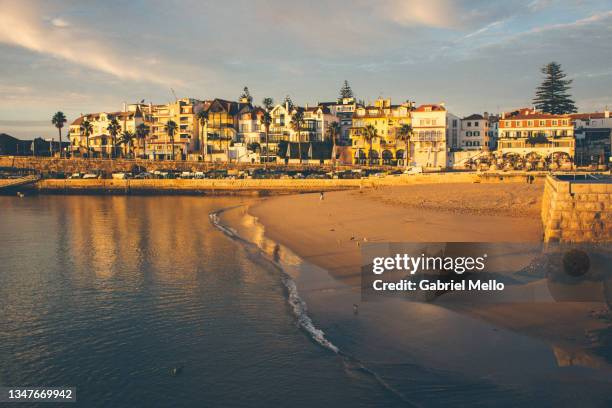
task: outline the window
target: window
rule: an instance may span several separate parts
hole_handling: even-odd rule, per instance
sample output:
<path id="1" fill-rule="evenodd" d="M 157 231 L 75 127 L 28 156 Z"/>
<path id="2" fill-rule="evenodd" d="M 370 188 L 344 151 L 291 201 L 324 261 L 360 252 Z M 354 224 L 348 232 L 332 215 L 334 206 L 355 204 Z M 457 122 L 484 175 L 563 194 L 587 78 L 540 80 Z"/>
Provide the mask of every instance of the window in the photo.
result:
<path id="1" fill-rule="evenodd" d="M 558 122 L 557 120 L 553 120 L 552 122 L 552 126 L 558 126 Z"/>
<path id="2" fill-rule="evenodd" d="M 529 127 L 532 127 L 533 126 L 533 122 L 534 121 L 530 120 L 527 122 L 527 126 Z"/>
<path id="3" fill-rule="evenodd" d="M 563 120 L 562 122 L 563 126 L 567 126 L 568 122 L 567 120 Z"/>
<path id="4" fill-rule="evenodd" d="M 453 123 L 453 127 L 457 127 L 457 121 L 455 118 L 452 123 Z"/>
<path id="5" fill-rule="evenodd" d="M 474 126 L 476 127 L 479 126 L 479 122 L 474 122 Z"/>
<path id="6" fill-rule="evenodd" d="M 471 127 L 471 122 L 467 122 L 467 127 Z"/>
<path id="7" fill-rule="evenodd" d="M 505 127 L 510 127 L 511 126 L 509 121 L 506 121 L 504 124 Z"/>
<path id="8" fill-rule="evenodd" d="M 540 120 L 539 122 L 539 126 L 545 126 L 545 122 L 544 120 Z"/>

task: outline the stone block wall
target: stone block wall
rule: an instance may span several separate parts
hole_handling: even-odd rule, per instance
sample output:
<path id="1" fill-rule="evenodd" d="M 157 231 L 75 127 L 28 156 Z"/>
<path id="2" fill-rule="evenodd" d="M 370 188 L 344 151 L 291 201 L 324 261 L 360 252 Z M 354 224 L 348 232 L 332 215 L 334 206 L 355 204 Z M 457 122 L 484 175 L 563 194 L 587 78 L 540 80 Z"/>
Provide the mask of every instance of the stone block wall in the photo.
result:
<path id="1" fill-rule="evenodd" d="M 566 181 L 557 179 L 553 176 L 547 176 L 545 183 L 541 214 L 544 228 L 544 242 L 612 242 L 612 182 L 590 183 Z"/>

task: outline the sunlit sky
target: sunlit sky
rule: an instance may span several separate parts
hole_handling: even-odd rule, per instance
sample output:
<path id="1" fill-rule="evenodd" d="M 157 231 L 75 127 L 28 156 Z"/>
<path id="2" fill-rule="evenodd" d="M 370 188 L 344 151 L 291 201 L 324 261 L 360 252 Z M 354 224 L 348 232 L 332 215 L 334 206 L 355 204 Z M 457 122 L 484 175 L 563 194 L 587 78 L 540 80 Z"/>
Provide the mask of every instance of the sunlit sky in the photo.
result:
<path id="1" fill-rule="evenodd" d="M 397 103 L 407 99 L 422 103 L 445 102 L 451 111 L 461 116 L 484 111 L 495 112 L 531 105 L 534 89 L 541 80 L 540 67 L 550 61 L 559 61 L 574 82 L 572 92 L 580 111 L 600 111 L 612 103 L 612 1 L 510 0 L 501 1 L 399 0 L 302 0 L 207 0 L 55 1 L 0 0 L 0 132 L 23 138 L 55 136 L 56 132 L 49 122 L 53 113 L 61 109 L 72 120 L 81 113 L 120 110 L 123 102 L 150 101 L 161 104 L 173 100 L 171 87 L 179 97 L 236 99 L 246 84 L 257 102 L 269 95 L 279 102 L 288 93 L 297 104 L 334 100 L 344 79 L 349 81 L 357 97 L 369 102 L 380 96 L 390 97 Z"/>

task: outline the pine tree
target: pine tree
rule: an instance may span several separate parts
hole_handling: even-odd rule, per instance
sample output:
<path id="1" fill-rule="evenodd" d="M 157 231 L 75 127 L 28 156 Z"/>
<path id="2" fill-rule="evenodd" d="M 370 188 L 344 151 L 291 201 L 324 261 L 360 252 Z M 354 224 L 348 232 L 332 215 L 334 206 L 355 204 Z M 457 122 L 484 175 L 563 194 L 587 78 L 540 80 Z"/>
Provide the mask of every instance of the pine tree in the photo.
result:
<path id="1" fill-rule="evenodd" d="M 354 97 L 353 91 L 352 90 L 347 80 L 345 80 L 343 85 L 341 89 L 340 90 L 340 99 L 346 98 L 350 98 Z"/>
<path id="2" fill-rule="evenodd" d="M 541 85 L 537 88 L 535 97 L 533 101 L 536 108 L 544 112 L 554 114 L 564 114 L 577 112 L 575 104 L 568 92 L 571 87 L 572 80 L 565 79 L 566 75 L 561 68 L 560 63 L 552 62 L 542 67 L 541 72 L 546 76 Z"/>

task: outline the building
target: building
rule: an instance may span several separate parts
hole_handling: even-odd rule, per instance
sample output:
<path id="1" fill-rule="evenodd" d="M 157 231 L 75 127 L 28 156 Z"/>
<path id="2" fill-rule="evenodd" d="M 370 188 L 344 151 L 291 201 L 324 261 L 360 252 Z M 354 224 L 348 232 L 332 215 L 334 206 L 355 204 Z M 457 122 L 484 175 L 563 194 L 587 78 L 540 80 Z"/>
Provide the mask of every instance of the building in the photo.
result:
<path id="1" fill-rule="evenodd" d="M 145 155 L 150 159 L 163 160 L 169 160 L 173 158 L 176 160 L 185 160 L 190 154 L 198 152 L 200 147 L 200 135 L 199 122 L 196 116 L 199 111 L 203 108 L 203 102 L 192 98 L 183 98 L 172 103 L 157 105 L 149 104 L 146 112 L 150 129 L 147 139 Z M 172 138 L 167 130 L 167 123 L 173 121 L 176 125 L 176 129 Z"/>
<path id="2" fill-rule="evenodd" d="M 317 104 L 320 106 L 324 106 L 328 108 L 332 115 L 336 117 L 336 121 L 340 124 L 340 133 L 338 136 L 338 143 L 342 145 L 350 144 L 350 129 L 352 126 L 352 121 L 353 115 L 357 107 L 357 104 L 354 97 L 349 98 L 341 98 L 334 102 L 324 102 Z"/>
<path id="3" fill-rule="evenodd" d="M 303 113 L 304 123 L 303 129 L 300 133 L 300 138 L 291 141 L 312 142 L 322 142 L 326 140 L 328 135 L 328 129 L 330 124 L 336 121 L 336 117 L 333 115 L 328 107 L 319 105 L 309 108 L 307 104 L 305 108 L 297 107 L 293 108 L 292 115 L 299 110 Z"/>
<path id="4" fill-rule="evenodd" d="M 138 108 L 130 110 L 124 105 L 124 110 L 117 112 L 103 112 L 81 115 L 70 124 L 69 129 L 70 151 L 71 155 L 77 157 L 111 157 L 113 150 L 113 145 L 117 156 L 122 153 L 125 155 L 130 153 L 126 152 L 125 146 L 120 146 L 120 141 L 121 135 L 125 130 L 135 134 L 137 126 L 145 122 L 145 114 Z M 114 140 L 112 135 L 108 132 L 108 126 L 113 119 L 117 119 L 120 128 Z M 87 137 L 83 124 L 86 120 L 93 126 Z M 139 141 L 134 140 L 134 155 L 139 155 L 138 149 Z"/>
<path id="5" fill-rule="evenodd" d="M 373 105 L 365 106 L 357 106 L 353 115 L 352 124 L 349 132 L 353 154 L 353 164 L 392 165 L 404 165 L 407 140 L 402 139 L 410 134 L 402 135 L 403 129 L 409 128 L 412 123 L 411 113 L 414 108 L 414 103 L 409 101 L 399 105 L 392 105 L 390 99 L 378 98 Z M 371 125 L 376 131 L 376 136 L 370 141 L 366 130 Z"/>
<path id="6" fill-rule="evenodd" d="M 503 157 L 513 156 L 523 158 L 570 161 L 575 157 L 575 148 L 574 129 L 570 115 L 555 115 L 541 112 L 528 108 L 524 108 L 510 113 L 502 113 L 499 123 L 499 133 L 497 155 Z"/>
<path id="7" fill-rule="evenodd" d="M 460 119 L 453 115 L 449 117 L 449 113 L 443 104 L 428 104 L 417 107 L 412 113 L 412 126 L 413 134 L 411 140 L 408 159 L 410 165 L 426 168 L 439 169 L 447 167 L 447 137 L 453 140 L 460 130 Z M 447 129 L 448 122 L 450 122 L 450 127 Z"/>
<path id="8" fill-rule="evenodd" d="M 221 99 L 218 98 L 211 101 L 207 101 L 204 105 L 203 109 L 207 112 L 207 118 L 203 132 L 207 153 L 213 161 L 229 161 L 230 158 L 229 151 L 232 144 L 240 140 L 239 130 L 241 117 L 242 119 L 245 114 L 253 111 L 253 106 L 245 99 L 238 102 Z M 253 130 L 253 127 L 248 130 Z"/>
<path id="9" fill-rule="evenodd" d="M 450 147 L 462 150 L 475 151 L 488 150 L 490 145 L 488 113 L 485 113 L 485 115 L 475 114 L 470 115 L 461 119 L 461 127 L 457 144 L 454 139 Z"/>
<path id="10" fill-rule="evenodd" d="M 610 162 L 611 152 L 611 148 L 612 118 L 610 118 L 610 113 L 607 109 L 603 112 L 569 114 L 574 123 L 574 132 L 576 140 L 576 149 L 575 160 L 577 165 L 605 164 Z"/>

